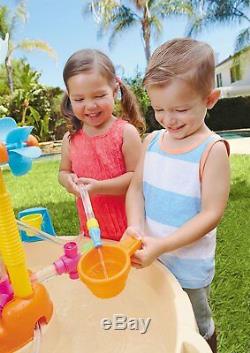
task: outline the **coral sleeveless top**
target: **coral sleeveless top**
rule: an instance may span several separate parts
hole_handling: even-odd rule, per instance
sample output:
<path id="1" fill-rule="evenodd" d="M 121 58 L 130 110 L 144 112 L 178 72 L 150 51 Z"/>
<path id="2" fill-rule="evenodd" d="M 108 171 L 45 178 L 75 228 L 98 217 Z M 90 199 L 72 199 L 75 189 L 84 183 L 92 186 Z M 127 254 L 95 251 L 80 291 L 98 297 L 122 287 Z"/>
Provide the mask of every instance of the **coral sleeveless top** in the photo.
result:
<path id="1" fill-rule="evenodd" d="M 121 119 L 116 119 L 106 133 L 96 136 L 89 136 L 83 130 L 79 130 L 72 138 L 70 144 L 70 156 L 72 164 L 72 171 L 79 177 L 92 178 L 98 180 L 102 180 L 114 178 L 126 173 L 126 168 L 122 150 L 123 140 L 123 130 L 127 122 Z M 101 232 L 101 237 L 106 239 L 119 240 L 123 234 L 127 226 L 125 210 L 125 195 L 93 195 L 91 199 L 93 210 L 100 226 Z M 88 231 L 86 227 L 86 216 L 80 197 L 76 201 L 80 224 L 81 231 L 88 235 Z"/>

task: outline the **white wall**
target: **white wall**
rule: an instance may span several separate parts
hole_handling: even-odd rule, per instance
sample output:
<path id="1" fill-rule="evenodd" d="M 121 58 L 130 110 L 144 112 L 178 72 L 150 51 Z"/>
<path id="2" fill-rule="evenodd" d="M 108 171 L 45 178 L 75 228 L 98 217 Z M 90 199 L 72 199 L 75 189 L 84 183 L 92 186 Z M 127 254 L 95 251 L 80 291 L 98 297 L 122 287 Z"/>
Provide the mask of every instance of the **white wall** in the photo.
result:
<path id="1" fill-rule="evenodd" d="M 220 65 L 216 67 L 216 71 L 215 69 L 216 75 L 221 72 L 222 78 L 222 86 L 233 86 L 246 85 L 250 85 L 250 48 L 248 51 L 242 54 L 239 60 L 240 60 L 240 64 L 242 79 L 238 81 L 231 83 L 231 80 L 230 69 L 233 65 L 233 57 L 230 58 L 226 61 Z"/>

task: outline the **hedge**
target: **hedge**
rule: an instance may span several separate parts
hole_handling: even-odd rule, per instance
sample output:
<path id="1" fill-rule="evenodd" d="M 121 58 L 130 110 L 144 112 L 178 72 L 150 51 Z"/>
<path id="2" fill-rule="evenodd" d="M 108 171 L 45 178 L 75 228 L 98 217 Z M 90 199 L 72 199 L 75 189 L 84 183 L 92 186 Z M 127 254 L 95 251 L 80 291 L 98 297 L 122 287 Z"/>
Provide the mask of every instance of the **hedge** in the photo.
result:
<path id="1" fill-rule="evenodd" d="M 206 123 L 209 128 L 214 131 L 239 129 L 250 128 L 250 96 L 245 97 L 237 97 L 220 99 L 214 107 L 214 108 L 209 111 L 205 120 Z M 147 132 L 149 132 L 163 128 L 156 121 L 154 118 L 154 112 L 152 108 L 153 107 L 149 107 L 145 116 L 147 127 Z"/>

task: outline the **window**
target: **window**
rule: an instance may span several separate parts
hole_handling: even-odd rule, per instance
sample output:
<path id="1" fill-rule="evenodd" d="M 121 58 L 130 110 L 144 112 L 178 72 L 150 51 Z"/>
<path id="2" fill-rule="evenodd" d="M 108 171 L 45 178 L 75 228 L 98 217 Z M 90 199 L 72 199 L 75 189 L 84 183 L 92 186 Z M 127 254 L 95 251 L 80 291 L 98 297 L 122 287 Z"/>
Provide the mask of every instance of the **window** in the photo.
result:
<path id="1" fill-rule="evenodd" d="M 222 75 L 223 74 L 219 73 L 216 75 L 217 87 L 222 87 L 223 86 L 222 79 Z"/>
<path id="2" fill-rule="evenodd" d="M 237 64 L 233 66 L 230 69 L 231 83 L 235 82 L 236 81 L 241 80 L 240 64 Z"/>

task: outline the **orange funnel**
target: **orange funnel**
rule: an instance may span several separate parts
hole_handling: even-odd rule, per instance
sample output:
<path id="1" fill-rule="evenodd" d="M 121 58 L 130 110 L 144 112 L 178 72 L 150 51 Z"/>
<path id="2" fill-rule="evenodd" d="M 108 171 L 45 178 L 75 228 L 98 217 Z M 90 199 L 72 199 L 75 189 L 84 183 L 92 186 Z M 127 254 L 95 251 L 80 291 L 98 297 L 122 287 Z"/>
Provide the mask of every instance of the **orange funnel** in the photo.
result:
<path id="1" fill-rule="evenodd" d="M 130 256 L 141 247 L 141 243 L 137 238 L 129 237 L 119 243 L 104 243 L 102 247 L 92 249 L 82 256 L 78 264 L 78 271 L 80 279 L 84 282 L 94 295 L 100 298 L 110 298 L 119 294 L 124 289 L 131 265 Z M 107 278 L 105 277 L 105 273 L 100 257 L 100 249 L 102 254 L 104 266 L 107 273 Z"/>

